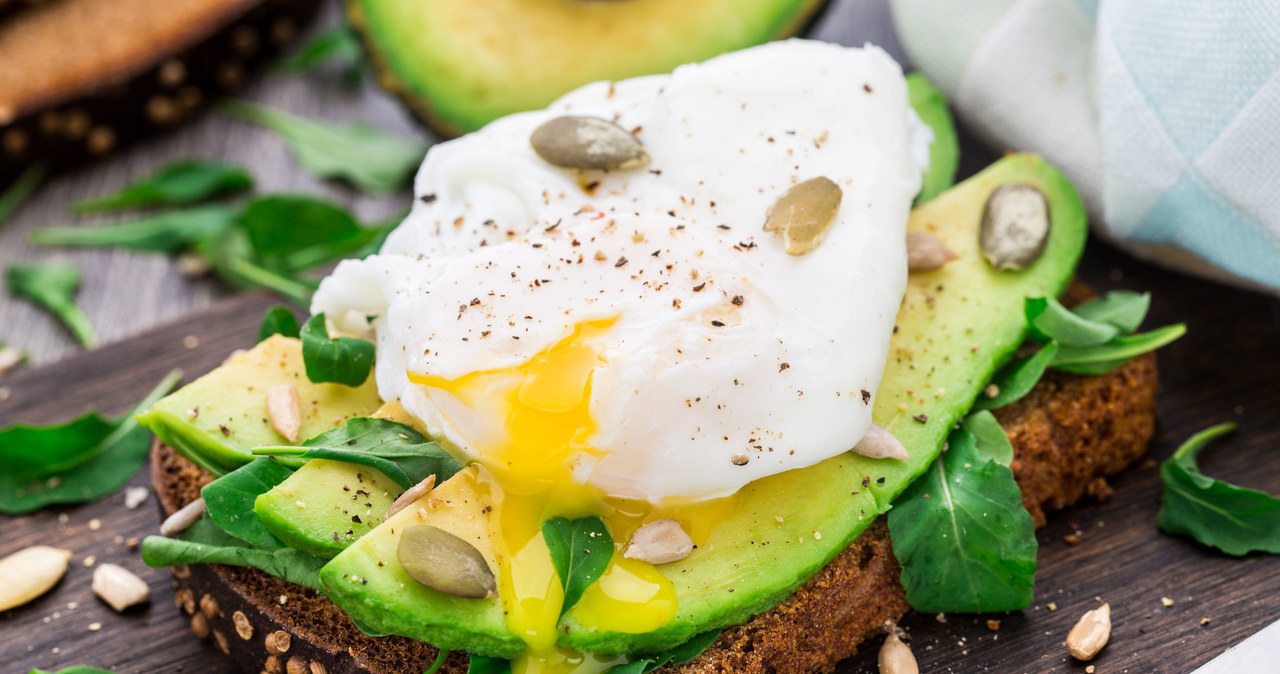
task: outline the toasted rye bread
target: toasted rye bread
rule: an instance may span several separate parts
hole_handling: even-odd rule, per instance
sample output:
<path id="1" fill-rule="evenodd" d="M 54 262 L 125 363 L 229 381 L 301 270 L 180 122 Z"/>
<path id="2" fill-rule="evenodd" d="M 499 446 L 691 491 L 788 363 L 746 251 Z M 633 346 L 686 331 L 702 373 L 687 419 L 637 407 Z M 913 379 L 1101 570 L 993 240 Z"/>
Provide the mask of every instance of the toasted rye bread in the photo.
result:
<path id="1" fill-rule="evenodd" d="M 314 672 L 376 674 L 425 671 L 438 653 L 431 645 L 400 637 L 372 638 L 358 631 L 344 612 L 314 592 L 253 569 L 215 565 L 196 565 L 172 570 L 178 581 L 177 604 L 192 616 L 192 628 L 200 637 L 209 637 L 246 672 Z M 1154 428 L 1157 377 L 1154 354 L 1147 354 L 1108 374 L 1089 378 L 1051 371 L 1026 398 L 995 412 L 1014 445 L 1013 471 L 1037 528 L 1045 523 L 1046 515 L 1086 496 L 1104 500 L 1110 492 L 1105 480 L 1143 455 Z M 828 671 L 909 609 L 883 517 L 786 601 L 740 625 L 727 628 L 707 651 L 689 664 L 660 670 L 685 674 L 721 672 L 747 673 Z M 152 479 L 166 516 L 194 498 L 212 477 L 159 443 L 152 451 Z M 454 653 L 440 672 L 463 674 L 467 667 L 466 654 Z M 1083 292 L 1077 285 L 1065 299 L 1079 298 Z"/>

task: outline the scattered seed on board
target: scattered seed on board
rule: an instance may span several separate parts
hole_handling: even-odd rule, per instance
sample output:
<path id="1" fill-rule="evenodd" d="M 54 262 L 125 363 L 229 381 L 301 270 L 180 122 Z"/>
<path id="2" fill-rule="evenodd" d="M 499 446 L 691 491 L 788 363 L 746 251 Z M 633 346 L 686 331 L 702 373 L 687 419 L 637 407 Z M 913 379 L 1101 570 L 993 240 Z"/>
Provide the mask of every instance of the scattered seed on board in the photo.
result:
<path id="1" fill-rule="evenodd" d="M 45 593 L 56 585 L 66 572 L 72 553 L 68 550 L 59 549 L 47 546 L 31 546 L 0 559 L 0 612 L 23 605 Z"/>
<path id="2" fill-rule="evenodd" d="M 917 272 L 934 270 L 942 267 L 950 260 L 956 259 L 960 256 L 949 249 L 939 237 L 927 232 L 909 232 L 906 238 L 906 247 L 909 272 Z"/>
<path id="3" fill-rule="evenodd" d="M 172 537 L 186 530 L 202 517 L 206 508 L 203 498 L 198 498 L 177 511 L 164 520 L 160 527 L 160 533 L 165 536 Z"/>
<path id="4" fill-rule="evenodd" d="M 882 645 L 878 655 L 878 666 L 880 674 L 918 674 L 919 670 L 916 660 L 909 646 L 898 637 L 896 633 L 890 633 Z"/>
<path id="5" fill-rule="evenodd" d="M 0 348 L 0 376 L 2 376 L 15 367 L 25 359 L 25 355 L 18 349 L 14 347 L 6 346 Z"/>
<path id="6" fill-rule="evenodd" d="M 1072 657 L 1082 661 L 1088 661 L 1094 657 L 1105 647 L 1108 642 L 1111 629 L 1110 608 L 1109 604 L 1105 604 L 1085 613 L 1069 633 L 1065 643 Z"/>
<path id="7" fill-rule="evenodd" d="M 129 607 L 147 602 L 150 598 L 149 588 L 146 582 L 123 567 L 114 564 L 104 563 L 95 568 L 91 590 L 117 612 L 122 612 Z"/>
<path id="8" fill-rule="evenodd" d="M 871 458 L 890 458 L 898 460 L 908 460 L 909 456 L 907 451 L 900 441 L 888 430 L 876 424 L 872 424 L 863 436 L 855 445 L 852 450 L 855 453 Z"/>
<path id="9" fill-rule="evenodd" d="M 530 141 L 536 153 L 547 162 L 557 167 L 584 170 L 606 170 L 638 168 L 647 164 L 650 159 L 640 142 L 630 133 L 613 123 L 599 118 L 583 116 L 562 116 L 550 120 L 541 125 L 531 134 Z"/>
<path id="10" fill-rule="evenodd" d="M 436 478 L 434 474 L 429 476 L 413 487 L 406 491 L 395 500 L 385 515 L 385 519 L 389 519 L 394 515 L 423 496 L 431 491 L 434 487 Z"/>
<path id="11" fill-rule="evenodd" d="M 137 486 L 139 487 L 130 487 L 125 491 L 124 500 L 126 508 L 131 509 L 135 509 L 142 505 L 149 498 L 150 492 L 147 487 Z"/>
<path id="12" fill-rule="evenodd" d="M 296 387 L 292 384 L 284 384 L 271 387 L 267 393 L 266 402 L 269 421 L 273 429 L 292 444 L 296 444 L 299 439 L 302 421 L 300 395 Z"/>
<path id="13" fill-rule="evenodd" d="M 693 541 L 676 519 L 664 518 L 646 523 L 635 531 L 625 552 L 624 557 L 654 564 L 665 564 L 683 559 L 689 555 L 693 548 Z"/>
<path id="14" fill-rule="evenodd" d="M 1035 262 L 1043 251 L 1047 241 L 1050 228 L 1049 205 L 1043 193 L 1036 187 L 1022 182 L 999 186 L 989 195 L 983 214 L 980 232 L 980 246 L 985 256 L 997 270 L 1019 270 Z"/>
<path id="15" fill-rule="evenodd" d="M 797 184 L 781 195 L 766 213 L 764 231 L 781 233 L 784 239 L 785 253 L 792 255 L 800 255 L 810 252 L 819 246 L 838 211 L 842 200 L 842 190 L 836 183 L 825 177 L 821 176 Z"/>

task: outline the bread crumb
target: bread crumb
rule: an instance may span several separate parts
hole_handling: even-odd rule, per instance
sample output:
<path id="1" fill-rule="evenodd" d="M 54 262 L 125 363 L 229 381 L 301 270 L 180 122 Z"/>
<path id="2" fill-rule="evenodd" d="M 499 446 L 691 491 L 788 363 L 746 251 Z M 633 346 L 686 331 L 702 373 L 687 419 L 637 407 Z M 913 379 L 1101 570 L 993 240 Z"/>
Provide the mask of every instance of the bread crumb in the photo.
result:
<path id="1" fill-rule="evenodd" d="M 1174 600 L 1168 597 L 1161 597 L 1160 601 L 1161 601 L 1162 605 L 1166 607 L 1170 607 L 1174 605 Z"/>

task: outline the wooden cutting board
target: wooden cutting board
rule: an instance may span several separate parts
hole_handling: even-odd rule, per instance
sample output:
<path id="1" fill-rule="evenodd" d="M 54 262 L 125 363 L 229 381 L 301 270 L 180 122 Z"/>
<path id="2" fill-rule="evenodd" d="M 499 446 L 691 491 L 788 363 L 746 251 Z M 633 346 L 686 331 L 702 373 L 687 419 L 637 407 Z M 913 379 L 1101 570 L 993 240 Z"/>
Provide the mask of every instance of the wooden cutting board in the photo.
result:
<path id="1" fill-rule="evenodd" d="M 1085 665 L 1069 659 L 1062 641 L 1080 614 L 1104 601 L 1111 603 L 1114 623 L 1110 644 L 1093 663 L 1097 672 L 1188 672 L 1280 617 L 1280 558 L 1262 555 L 1232 558 L 1158 531 L 1155 525 L 1161 489 L 1156 465 L 1193 432 L 1220 421 L 1237 421 L 1241 429 L 1206 453 L 1201 465 L 1208 474 L 1280 494 L 1280 300 L 1201 282 L 1140 264 L 1094 241 L 1080 277 L 1098 289 L 1127 288 L 1152 291 L 1155 300 L 1148 326 L 1185 320 L 1189 335 L 1161 352 L 1160 423 L 1149 460 L 1113 480 L 1115 494 L 1107 503 L 1088 503 L 1060 512 L 1039 535 L 1041 551 L 1034 606 L 1022 612 L 994 615 L 912 615 L 903 622 L 923 672 L 1083 672 Z M 73 550 L 72 568 L 58 587 L 32 604 L 0 615 L 0 672 L 89 664 L 122 672 L 222 673 L 231 671 L 229 662 L 209 643 L 195 639 L 175 606 L 168 571 L 147 569 L 127 541 L 158 530 L 154 497 L 137 510 L 127 509 L 120 492 L 98 502 L 78 507 L 56 507 L 25 517 L 0 517 L 0 557 L 37 542 Z M 231 350 L 252 345 L 261 315 L 274 300 L 263 295 L 245 295 L 157 330 L 49 366 L 0 379 L 9 396 L 0 405 L 0 424 L 58 422 L 94 406 L 112 414 L 126 409 L 176 366 L 192 378 L 216 366 Z M 123 564 L 150 582 L 152 604 L 117 615 L 91 595 L 89 560 Z M 874 647 L 841 664 L 840 672 L 876 672 Z M 131 483 L 145 486 L 145 473 Z"/>

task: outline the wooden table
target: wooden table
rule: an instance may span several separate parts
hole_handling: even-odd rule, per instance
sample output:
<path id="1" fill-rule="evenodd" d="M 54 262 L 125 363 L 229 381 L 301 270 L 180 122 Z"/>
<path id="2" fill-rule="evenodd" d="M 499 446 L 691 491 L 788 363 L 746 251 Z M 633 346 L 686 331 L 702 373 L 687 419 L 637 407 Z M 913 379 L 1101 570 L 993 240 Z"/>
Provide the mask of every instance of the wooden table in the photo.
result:
<path id="1" fill-rule="evenodd" d="M 297 172 L 283 147 L 268 133 L 213 113 L 171 135 L 150 141 L 108 161 L 53 178 L 0 233 L 0 265 L 22 259 L 74 259 L 86 272 L 81 301 L 109 346 L 81 354 L 58 325 L 29 306 L 0 295 L 0 340 L 28 348 L 37 364 L 0 379 L 9 396 L 0 405 L 0 424 L 58 422 L 94 405 L 108 412 L 122 412 L 175 365 L 194 376 L 217 365 L 227 352 L 251 343 L 262 309 L 275 300 L 260 294 L 232 297 L 213 280 L 184 280 L 166 258 L 117 252 L 38 250 L 23 243 L 34 227 L 72 222 L 65 209 L 71 201 L 117 188 L 129 179 L 182 156 L 221 157 L 253 167 L 263 191 L 289 190 L 323 194 L 350 204 L 367 219 L 402 209 L 409 195 L 374 200 Z M 1133 468 L 1114 481 L 1116 496 L 1107 504 L 1084 504 L 1057 515 L 1040 535 L 1042 553 L 1034 607 L 1001 617 L 999 631 L 989 631 L 984 617 L 911 616 L 904 622 L 925 671 L 1075 672 L 1084 668 L 1067 657 L 1061 643 L 1073 621 L 1099 597 L 1112 603 L 1116 624 L 1111 645 L 1096 662 L 1099 672 L 1187 672 L 1280 616 L 1280 563 L 1273 557 L 1228 558 L 1155 530 L 1160 485 L 1152 463 Z M 224 673 L 230 667 L 211 645 L 194 640 L 173 603 L 167 571 L 146 569 L 127 541 L 157 530 L 154 500 L 129 511 L 118 493 L 94 504 L 45 510 L 23 518 L 0 517 L 0 557 L 35 542 L 73 549 L 72 570 L 54 591 L 25 607 L 0 615 L 0 672 L 90 664 L 125 672 Z M 1161 353 L 1161 421 L 1150 456 L 1163 460 L 1189 433 L 1219 421 L 1236 420 L 1241 431 L 1205 457 L 1204 470 L 1223 478 L 1280 494 L 1280 356 L 1280 300 L 1175 275 L 1135 261 L 1092 241 L 1080 273 L 1094 287 L 1151 290 L 1156 298 L 1149 325 L 1186 321 L 1189 335 Z M 401 133 L 423 134 L 393 101 L 368 86 L 352 92 L 332 77 L 269 76 L 250 89 L 247 98 L 334 120 L 362 119 Z M 836 1 L 811 35 L 850 45 L 873 40 L 901 57 L 883 0 Z M 126 565 L 149 581 L 154 596 L 150 606 L 117 615 L 90 594 L 89 559 Z M 993 157 L 965 136 L 962 173 L 970 173 Z M 875 671 L 873 650 L 843 664 L 840 671 Z M 1078 529 L 1082 542 L 1070 547 L 1062 539 Z"/>

